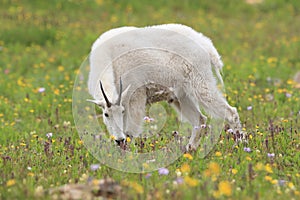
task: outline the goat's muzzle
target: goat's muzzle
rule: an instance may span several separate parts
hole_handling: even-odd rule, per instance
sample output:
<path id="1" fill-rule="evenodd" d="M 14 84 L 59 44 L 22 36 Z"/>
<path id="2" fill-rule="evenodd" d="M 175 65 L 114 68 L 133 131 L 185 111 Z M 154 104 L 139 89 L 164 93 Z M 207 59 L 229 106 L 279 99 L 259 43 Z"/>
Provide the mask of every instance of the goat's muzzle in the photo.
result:
<path id="1" fill-rule="evenodd" d="M 115 141 L 119 147 L 120 146 L 121 146 L 125 144 L 125 139 L 118 139 L 120 140 L 115 140 Z"/>

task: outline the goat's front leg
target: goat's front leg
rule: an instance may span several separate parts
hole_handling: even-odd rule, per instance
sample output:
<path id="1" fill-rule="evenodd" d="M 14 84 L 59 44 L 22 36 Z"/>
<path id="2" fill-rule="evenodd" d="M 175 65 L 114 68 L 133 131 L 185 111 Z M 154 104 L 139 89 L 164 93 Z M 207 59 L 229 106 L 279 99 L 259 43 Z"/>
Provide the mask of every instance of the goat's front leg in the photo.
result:
<path id="1" fill-rule="evenodd" d="M 146 101 L 146 94 L 144 89 L 142 88 L 136 90 L 129 98 L 128 97 L 129 101 L 127 106 L 125 106 L 126 110 L 124 119 L 126 128 L 125 127 L 125 132 L 128 136 L 135 137 L 139 137 L 140 135 L 143 131 L 143 119 L 145 115 Z"/>

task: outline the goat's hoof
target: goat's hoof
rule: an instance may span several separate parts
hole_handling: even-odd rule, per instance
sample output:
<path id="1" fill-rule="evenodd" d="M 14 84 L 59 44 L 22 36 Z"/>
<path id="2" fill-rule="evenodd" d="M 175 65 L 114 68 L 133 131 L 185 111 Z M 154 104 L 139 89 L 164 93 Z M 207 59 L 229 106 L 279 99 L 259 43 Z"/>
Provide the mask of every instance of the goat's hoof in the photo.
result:
<path id="1" fill-rule="evenodd" d="M 197 150 L 197 145 L 193 144 L 190 144 L 190 143 L 186 145 L 186 152 L 192 152 Z"/>
<path id="2" fill-rule="evenodd" d="M 244 144 L 248 144 L 248 140 L 246 139 L 237 139 L 232 147 L 233 149 Z"/>
<path id="3" fill-rule="evenodd" d="M 191 148 L 191 144 L 187 144 L 185 149 L 185 153 L 189 152 Z"/>
<path id="4" fill-rule="evenodd" d="M 239 136 L 240 137 L 236 139 L 236 142 L 239 144 L 248 144 L 248 139 L 247 135 L 248 137 L 247 133 L 246 133 L 242 131 Z"/>
<path id="5" fill-rule="evenodd" d="M 242 139 L 241 143 L 246 144 L 248 144 L 248 139 Z"/>

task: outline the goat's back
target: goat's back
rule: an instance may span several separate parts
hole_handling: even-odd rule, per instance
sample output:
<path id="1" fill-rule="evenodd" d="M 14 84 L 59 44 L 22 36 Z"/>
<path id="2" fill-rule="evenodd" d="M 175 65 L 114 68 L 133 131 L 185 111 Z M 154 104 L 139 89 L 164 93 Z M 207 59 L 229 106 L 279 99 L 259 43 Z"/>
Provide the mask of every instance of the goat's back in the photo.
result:
<path id="1" fill-rule="evenodd" d="M 132 72 L 131 76 L 141 77 L 141 73 L 145 73 L 149 72 L 148 76 L 144 77 L 147 81 L 155 81 L 159 76 L 167 82 L 168 80 L 162 77 L 162 73 L 156 72 L 155 67 L 163 71 L 167 71 L 174 70 L 174 77 L 177 73 L 191 81 L 199 76 L 203 77 L 212 76 L 211 67 L 211 61 L 209 51 L 210 40 L 187 26 L 170 24 L 143 28 L 125 27 L 111 30 L 105 33 L 94 43 L 90 57 L 90 61 L 91 67 L 88 84 L 90 93 L 97 99 L 102 98 L 99 88 L 99 80 L 100 78 L 108 95 L 111 99 L 118 90 L 118 81 L 121 76 L 125 85 L 129 85 L 132 79 L 124 79 L 124 74 L 128 74 L 128 72 Z M 136 70 L 139 66 L 148 70 Z M 197 37 L 198 42 L 192 37 Z"/>

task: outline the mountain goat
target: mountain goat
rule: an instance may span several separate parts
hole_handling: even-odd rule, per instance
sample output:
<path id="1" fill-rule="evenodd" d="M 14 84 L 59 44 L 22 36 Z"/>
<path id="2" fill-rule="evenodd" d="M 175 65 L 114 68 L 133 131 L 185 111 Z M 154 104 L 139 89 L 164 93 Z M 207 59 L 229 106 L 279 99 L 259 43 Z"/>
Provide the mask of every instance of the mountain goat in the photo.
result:
<path id="1" fill-rule="evenodd" d="M 222 78 L 220 72 L 223 65 L 220 56 L 209 38 L 187 26 L 176 24 L 166 24 L 141 28 L 131 27 L 123 27 L 110 30 L 101 35 L 93 44 L 90 56 L 90 68 L 88 84 L 89 93 L 93 96 L 94 100 L 89 100 L 102 108 L 103 114 L 103 120 L 110 134 L 113 135 L 117 144 L 122 144 L 127 136 L 136 137 L 142 132 L 142 126 L 146 105 L 159 101 L 167 101 L 174 106 L 178 113 L 194 127 L 200 127 L 205 124 L 207 117 L 201 113 L 200 106 L 207 113 L 212 116 L 226 119 L 233 130 L 241 132 L 241 126 L 237 110 L 229 105 L 218 88 L 214 72 L 219 82 L 223 85 Z M 188 143 L 187 148 L 195 149 L 197 144 L 195 140 L 197 133 L 193 131 Z"/>

